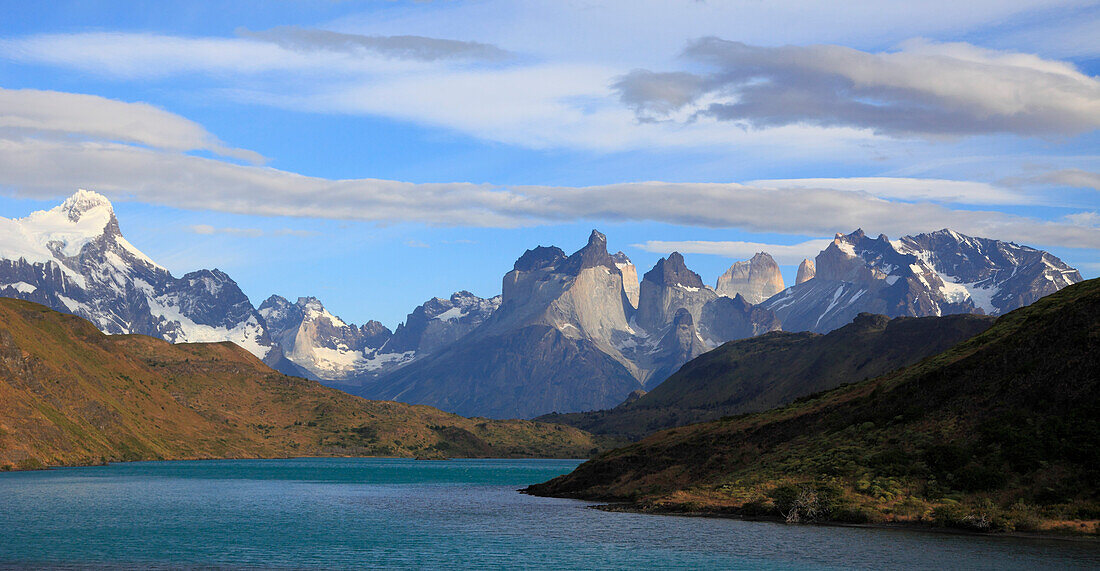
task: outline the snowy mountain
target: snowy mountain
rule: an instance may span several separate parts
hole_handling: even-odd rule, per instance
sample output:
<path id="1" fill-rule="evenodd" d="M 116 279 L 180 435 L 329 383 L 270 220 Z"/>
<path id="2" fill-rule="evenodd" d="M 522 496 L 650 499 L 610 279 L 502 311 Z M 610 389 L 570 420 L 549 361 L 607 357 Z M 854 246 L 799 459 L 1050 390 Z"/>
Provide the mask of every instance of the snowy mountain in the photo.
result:
<path id="1" fill-rule="evenodd" d="M 632 277 L 624 276 L 624 268 L 634 268 L 624 254 L 608 255 L 605 235 L 593 230 L 586 246 L 568 257 L 560 248 L 540 246 L 525 252 L 503 278 L 501 305 L 486 321 L 453 344 L 367 384 L 361 392 L 362 396 L 434 405 L 462 414 L 498 417 L 528 417 L 547 412 L 583 410 L 613 406 L 648 383 L 659 382 L 685 362 L 724 341 L 778 328 L 778 321 L 768 312 L 757 310 L 742 299 L 720 298 L 684 265 L 683 257 L 676 253 L 659 261 L 638 286 L 637 310 L 630 295 Z M 705 325 L 708 335 L 701 334 L 696 324 Z"/>
<path id="2" fill-rule="evenodd" d="M 269 363 L 277 363 L 282 357 L 267 334 L 263 320 L 234 281 L 218 270 L 201 270 L 176 278 L 137 249 L 122 236 L 112 205 L 104 196 L 81 189 L 53 210 L 35 212 L 22 219 L 0 219 L 0 296 L 26 299 L 88 319 L 104 332 L 115 334 L 137 333 L 159 337 L 174 342 L 233 341 Z"/>
<path id="3" fill-rule="evenodd" d="M 884 234 L 873 240 L 859 230 L 847 235 L 837 234 L 832 243 L 816 257 L 814 277 L 783 291 L 762 303 L 760 307 L 773 311 L 782 322 L 784 330 L 827 332 L 847 324 L 861 312 L 884 314 L 890 317 L 944 315 L 958 313 L 982 313 L 998 315 L 1030 303 L 1065 286 L 1082 281 L 1079 273 L 1048 253 L 1028 247 L 989 239 L 968 237 L 946 229 L 932 233 L 909 236 L 891 242 Z"/>
<path id="4" fill-rule="evenodd" d="M 676 251 L 658 261 L 639 283 L 637 269 L 624 253 L 608 254 L 606 236 L 594 230 L 586 246 L 569 256 L 559 248 L 540 246 L 525 252 L 503 278 L 502 295 L 485 299 L 464 291 L 423 303 L 393 332 L 374 320 L 357 327 L 330 313 L 318 299 L 304 296 L 295 302 L 273 295 L 256 310 L 231 277 L 216 269 L 195 271 L 177 278 L 125 240 L 110 202 L 98 193 L 80 190 L 58 207 L 19 219 L 0 219 L 0 296 L 26 299 L 86 318 L 108 334 L 140 333 L 176 342 L 233 341 L 283 372 L 310 377 L 368 397 L 426 404 L 467 415 L 514 417 L 614 407 L 634 391 L 655 387 L 687 361 L 727 341 L 778 330 L 827 332 L 848 324 L 862 311 L 896 317 L 975 312 L 1000 315 L 1082 280 L 1078 272 L 1047 252 L 1007 242 L 964 236 L 948 229 L 894 240 L 867 237 L 861 230 L 835 237 L 825 250 L 800 265 L 796 284 L 755 305 L 752 301 L 783 287 L 776 263 L 765 252 L 733 265 L 710 289 Z"/>
<path id="5" fill-rule="evenodd" d="M 270 296 L 258 309 L 267 324 L 272 337 L 293 366 L 289 373 L 302 375 L 344 388 L 350 389 L 452 343 L 486 320 L 500 304 L 500 297 L 484 299 L 462 290 L 448 299 L 432 298 L 412 311 L 394 333 L 377 321 L 369 321 L 361 326 L 349 324 L 327 311 L 319 300 L 313 297 L 300 297 L 295 304 L 277 295 Z"/>

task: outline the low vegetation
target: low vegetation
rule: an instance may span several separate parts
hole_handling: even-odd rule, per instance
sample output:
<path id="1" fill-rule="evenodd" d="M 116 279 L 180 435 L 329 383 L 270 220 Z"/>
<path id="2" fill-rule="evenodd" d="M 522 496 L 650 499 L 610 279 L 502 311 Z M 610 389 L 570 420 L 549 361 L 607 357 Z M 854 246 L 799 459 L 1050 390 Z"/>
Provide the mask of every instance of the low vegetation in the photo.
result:
<path id="1" fill-rule="evenodd" d="M 145 336 L 106 336 L 85 320 L 21 300 L 0 299 L 0 471 L 137 460 L 313 456 L 480 457 L 589 457 L 601 446 L 591 435 L 571 427 L 520 420 L 466 419 L 431 407 L 362 399 L 308 380 L 279 374 L 233 343 L 173 344 Z"/>
<path id="2" fill-rule="evenodd" d="M 921 318 L 903 317 L 891 319 L 881 315 L 861 314 L 851 323 L 828 334 L 775 332 L 754 338 L 732 341 L 702 355 L 686 364 L 677 372 L 638 399 L 609 410 L 576 413 L 543 415 L 535 420 L 568 424 L 590 432 L 638 440 L 659 430 L 718 419 L 724 416 L 764 411 L 843 384 L 880 376 L 941 352 L 988 329 L 994 321 L 991 317 L 967 314 Z"/>
<path id="3" fill-rule="evenodd" d="M 808 397 L 781 408 L 662 431 L 634 445 L 606 452 L 579 467 L 576 472 L 530 488 L 529 493 L 627 502 L 636 509 L 774 517 L 790 521 L 923 524 L 979 531 L 1035 531 L 1096 534 L 1100 516 L 1100 363 L 1100 280 L 1090 280 L 1070 287 L 1002 317 L 989 330 L 947 351 L 899 371 Z"/>

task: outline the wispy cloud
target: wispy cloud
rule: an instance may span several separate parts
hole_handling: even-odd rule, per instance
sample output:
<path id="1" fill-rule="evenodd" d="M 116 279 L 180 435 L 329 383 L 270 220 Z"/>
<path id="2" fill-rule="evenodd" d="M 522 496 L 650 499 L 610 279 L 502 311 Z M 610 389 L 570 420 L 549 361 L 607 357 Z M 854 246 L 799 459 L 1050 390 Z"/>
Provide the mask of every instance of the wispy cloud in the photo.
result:
<path id="1" fill-rule="evenodd" d="M 634 246 L 649 252 L 667 254 L 675 251 L 683 253 L 716 255 L 741 260 L 749 259 L 758 252 L 765 252 L 772 256 L 779 264 L 797 265 L 804 259 L 812 259 L 831 242 L 826 239 L 807 241 L 791 245 L 736 241 L 648 241 Z"/>
<path id="2" fill-rule="evenodd" d="M 881 198 L 911 201 L 929 201 L 981 205 L 1023 205 L 1036 203 L 1036 197 L 1014 189 L 983 182 L 895 177 L 848 177 L 838 178 L 774 179 L 751 181 L 747 185 L 774 188 L 832 189 L 864 193 Z"/>
<path id="3" fill-rule="evenodd" d="M 1088 188 L 1100 190 L 1100 173 L 1092 172 L 1081 169 L 1060 169 L 1024 177 L 1014 177 L 1006 178 L 1003 182 L 1008 185 L 1017 186 L 1036 184 L 1082 188 Z"/>
<path id="4" fill-rule="evenodd" d="M 833 45 L 763 47 L 712 37 L 693 41 L 683 54 L 690 63 L 711 67 L 711 73 L 633 71 L 619 79 L 615 86 L 623 103 L 633 108 L 642 120 L 688 120 L 703 116 L 759 128 L 793 124 L 865 128 L 890 136 L 941 136 L 1010 133 L 1027 136 L 1072 135 L 1100 128 L 1100 82 L 1069 64 L 1022 53 L 992 51 L 964 43 L 937 44 L 921 40 L 905 42 L 899 51 L 874 53 Z"/>
<path id="5" fill-rule="evenodd" d="M 139 102 L 124 102 L 91 95 L 29 89 L 0 89 L 0 131 L 12 136 L 28 134 L 66 138 L 79 137 L 97 140 L 117 141 L 173 151 L 202 150 L 255 163 L 263 162 L 263 157 L 252 151 L 228 147 L 199 124 L 151 105 Z"/>
<path id="6" fill-rule="evenodd" d="M 293 26 L 282 26 L 262 31 L 237 30 L 239 36 L 273 43 L 288 49 L 298 51 L 324 51 L 360 55 L 366 53 L 373 53 L 395 58 L 427 61 L 446 60 L 500 60 L 510 56 L 509 52 L 493 45 L 477 42 L 443 39 L 412 35 L 386 36 L 352 34 Z"/>
<path id="7" fill-rule="evenodd" d="M 284 236 L 309 237 L 318 235 L 318 232 L 313 231 L 284 228 L 269 230 L 254 228 L 216 227 L 210 225 L 202 224 L 188 226 L 188 229 L 195 234 L 206 235 L 222 234 L 245 237 L 257 238 L 267 236 Z"/>

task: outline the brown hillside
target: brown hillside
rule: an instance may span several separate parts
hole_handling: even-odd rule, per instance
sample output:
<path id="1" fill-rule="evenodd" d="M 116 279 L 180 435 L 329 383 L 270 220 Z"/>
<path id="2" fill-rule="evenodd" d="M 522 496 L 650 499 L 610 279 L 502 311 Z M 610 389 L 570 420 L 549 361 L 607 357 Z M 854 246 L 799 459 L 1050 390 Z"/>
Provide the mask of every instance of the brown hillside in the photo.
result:
<path id="1" fill-rule="evenodd" d="M 591 435 L 570 427 L 516 420 L 467 419 L 426 406 L 364 400 L 311 381 L 274 372 L 248 352 L 231 343 L 173 345 L 144 335 L 107 336 L 83 319 L 20 300 L 0 299 L 0 469 L 22 469 L 133 460 L 305 456 L 490 457 L 585 457 L 597 447 Z"/>

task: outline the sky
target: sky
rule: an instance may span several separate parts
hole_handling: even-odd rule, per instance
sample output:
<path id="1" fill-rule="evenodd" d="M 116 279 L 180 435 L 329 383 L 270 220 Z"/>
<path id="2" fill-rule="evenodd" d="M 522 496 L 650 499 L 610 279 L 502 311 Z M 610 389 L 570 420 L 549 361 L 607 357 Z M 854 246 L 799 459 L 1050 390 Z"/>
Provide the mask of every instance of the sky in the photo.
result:
<path id="1" fill-rule="evenodd" d="M 73 1 L 33 2 L 3 0 L 0 21 L 0 216 L 14 218 L 54 205 L 81 187 L 109 196 L 128 240 L 176 275 L 214 266 L 230 274 L 257 306 L 270 295 L 319 297 L 332 312 L 355 324 L 374 318 L 393 328 L 419 303 L 463 289 L 487 297 L 500 293 L 501 279 L 524 250 L 543 244 L 578 250 L 594 227 L 607 234 L 610 250 L 623 250 L 643 273 L 674 249 L 710 284 L 734 262 L 767 250 L 792 284 L 799 260 L 814 256 L 837 233 L 859 229 L 892 237 L 944 229 L 1047 249 L 1091 278 L 1100 274 L 1100 2 L 1003 0 L 892 2 L 581 0 L 178 2 Z"/>

